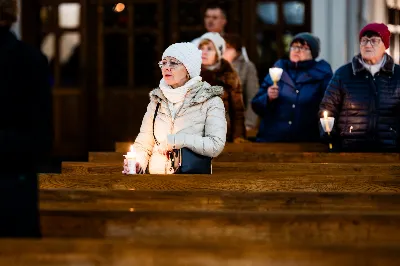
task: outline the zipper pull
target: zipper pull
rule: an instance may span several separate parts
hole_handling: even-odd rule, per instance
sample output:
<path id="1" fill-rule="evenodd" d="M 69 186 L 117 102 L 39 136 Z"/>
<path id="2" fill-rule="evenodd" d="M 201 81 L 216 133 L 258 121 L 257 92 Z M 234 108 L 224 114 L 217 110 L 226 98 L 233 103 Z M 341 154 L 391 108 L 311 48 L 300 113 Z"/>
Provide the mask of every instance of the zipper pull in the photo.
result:
<path id="1" fill-rule="evenodd" d="M 353 126 L 350 126 L 349 131 L 349 133 L 352 133 Z"/>
<path id="2" fill-rule="evenodd" d="M 392 131 L 397 134 L 397 131 L 395 130 L 391 127 L 390 126 L 390 131 Z"/>

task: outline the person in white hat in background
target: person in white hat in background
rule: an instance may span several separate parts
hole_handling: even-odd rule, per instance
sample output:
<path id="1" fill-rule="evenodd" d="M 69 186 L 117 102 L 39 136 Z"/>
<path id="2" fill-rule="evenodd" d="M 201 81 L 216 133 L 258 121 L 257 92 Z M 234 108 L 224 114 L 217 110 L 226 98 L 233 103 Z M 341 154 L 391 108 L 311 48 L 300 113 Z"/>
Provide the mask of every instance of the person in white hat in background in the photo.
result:
<path id="1" fill-rule="evenodd" d="M 225 40 L 221 37 L 219 33 L 209 32 L 200 37 L 199 49 L 202 49 L 202 66 L 201 75 L 203 80 L 214 86 L 221 86 L 225 89 L 222 98 L 224 103 L 227 116 L 228 125 L 227 134 L 227 141 L 236 143 L 245 142 L 246 132 L 245 126 L 243 93 L 238 73 L 234 69 L 232 65 L 222 57 L 226 47 Z"/>
<path id="2" fill-rule="evenodd" d="M 187 148 L 198 154 L 213 158 L 219 155 L 225 147 L 227 126 L 223 101 L 220 97 L 223 93 L 223 87 L 213 86 L 203 81 L 200 75 L 202 59 L 200 50 L 191 43 L 175 43 L 165 50 L 159 63 L 162 75 L 159 87 L 150 92 L 150 102 L 145 113 L 139 133 L 134 143 L 134 147 L 137 153 L 137 162 L 136 169 L 138 173 L 143 173 L 148 166 L 149 174 L 172 174 L 166 152 L 176 149 Z M 124 173 L 129 172 L 125 161 Z M 158 102 L 160 104 L 156 114 L 156 109 Z M 153 117 L 154 119 L 154 137 L 153 134 Z"/>

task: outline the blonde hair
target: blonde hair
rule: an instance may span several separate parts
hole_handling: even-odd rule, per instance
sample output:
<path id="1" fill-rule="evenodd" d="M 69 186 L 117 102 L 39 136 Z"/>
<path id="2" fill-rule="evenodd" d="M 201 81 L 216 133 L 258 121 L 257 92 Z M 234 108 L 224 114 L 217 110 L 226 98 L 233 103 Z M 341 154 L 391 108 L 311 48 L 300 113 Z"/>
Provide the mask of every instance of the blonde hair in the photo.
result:
<path id="1" fill-rule="evenodd" d="M 17 21 L 18 11 L 18 7 L 17 0 L 0 0 L 0 26 L 9 25 L 10 25 Z"/>
<path id="2" fill-rule="evenodd" d="M 199 44 L 198 48 L 199 46 L 199 49 L 203 48 L 201 47 L 205 45 L 211 44 L 216 53 L 215 56 L 215 61 L 218 62 L 218 53 L 214 44 L 211 40 L 207 39 L 203 39 Z"/>

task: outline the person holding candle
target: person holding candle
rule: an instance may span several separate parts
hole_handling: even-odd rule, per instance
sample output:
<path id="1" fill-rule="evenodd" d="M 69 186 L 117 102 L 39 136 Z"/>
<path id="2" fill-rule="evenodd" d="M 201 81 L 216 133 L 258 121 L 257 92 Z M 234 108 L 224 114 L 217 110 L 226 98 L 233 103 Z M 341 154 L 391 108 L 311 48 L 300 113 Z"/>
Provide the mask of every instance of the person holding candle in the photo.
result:
<path id="1" fill-rule="evenodd" d="M 225 40 L 221 37 L 219 33 L 209 32 L 200 37 L 199 49 L 202 50 L 202 64 L 201 75 L 203 79 L 210 84 L 216 86 L 222 86 L 224 90 L 222 97 L 225 107 L 228 122 L 227 137 L 227 141 L 238 143 L 245 142 L 246 133 L 245 122 L 245 110 L 243 98 L 243 93 L 239 75 L 234 69 L 232 65 L 222 57 L 224 53 L 226 46 Z"/>
<path id="2" fill-rule="evenodd" d="M 200 75 L 201 69 L 201 51 L 191 43 L 177 43 L 170 46 L 165 50 L 159 63 L 163 77 L 160 82 L 159 87 L 150 92 L 150 102 L 145 113 L 139 133 L 133 145 L 136 155 L 136 173 L 144 173 L 147 167 L 150 174 L 171 174 L 170 161 L 167 156 L 168 151 L 175 149 L 187 148 L 198 154 L 213 158 L 218 156 L 222 151 L 225 145 L 226 139 L 227 124 L 225 116 L 225 108 L 222 100 L 223 88 L 219 86 L 213 86 L 203 81 Z M 124 168 L 124 174 L 129 172 L 127 162 L 125 159 Z"/>
<path id="3" fill-rule="evenodd" d="M 258 92 L 252 101 L 252 109 L 259 115 L 261 119 L 259 130 L 256 141 L 261 142 L 315 142 L 319 141 L 319 129 L 318 108 L 325 91 L 326 87 L 332 76 L 331 66 L 324 60 L 316 60 L 319 54 L 320 48 L 319 38 L 309 33 L 299 33 L 293 39 L 290 46 L 289 59 L 282 59 L 276 62 L 264 80 Z"/>
<path id="4" fill-rule="evenodd" d="M 381 23 L 370 23 L 359 32 L 360 53 L 353 57 L 352 61 L 338 69 L 330 82 L 320 105 L 320 118 L 325 111 L 329 117 L 335 118 L 334 128 L 329 137 L 321 130 L 324 139 L 332 141 L 334 149 L 342 151 L 364 151 L 368 152 L 381 151 L 399 151 L 400 107 L 400 67 L 396 64 L 391 56 L 384 51 L 390 47 L 390 32 L 387 26 Z"/>

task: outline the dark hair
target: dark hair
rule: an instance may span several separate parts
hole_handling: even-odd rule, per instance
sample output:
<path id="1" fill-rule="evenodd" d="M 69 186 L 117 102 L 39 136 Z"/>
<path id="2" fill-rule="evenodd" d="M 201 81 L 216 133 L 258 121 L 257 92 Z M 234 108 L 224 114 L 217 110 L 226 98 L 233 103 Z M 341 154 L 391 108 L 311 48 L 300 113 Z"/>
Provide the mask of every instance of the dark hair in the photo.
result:
<path id="1" fill-rule="evenodd" d="M 209 3 L 206 7 L 206 10 L 211 9 L 220 9 L 222 13 L 225 17 L 226 19 L 227 17 L 227 12 L 225 8 L 220 4 L 217 2 L 211 2 L 213 3 Z"/>
<path id="2" fill-rule="evenodd" d="M 17 0 L 0 0 L 0 26 L 9 26 L 15 22 L 17 21 L 17 15 L 18 11 Z"/>
<path id="3" fill-rule="evenodd" d="M 239 34 L 233 34 L 225 33 L 223 36 L 226 42 L 226 44 L 232 47 L 238 52 L 240 53 L 243 45 L 242 40 L 242 39 Z"/>
<path id="4" fill-rule="evenodd" d="M 364 37 L 365 36 L 369 38 L 374 37 L 381 37 L 377 32 L 371 31 L 366 31 L 366 33 L 365 31 L 361 37 Z"/>
<path id="5" fill-rule="evenodd" d="M 293 39 L 291 43 L 292 44 L 296 43 L 300 43 L 302 45 L 307 45 L 305 44 L 309 45 L 308 44 L 304 39 L 297 38 L 299 39 Z"/>

